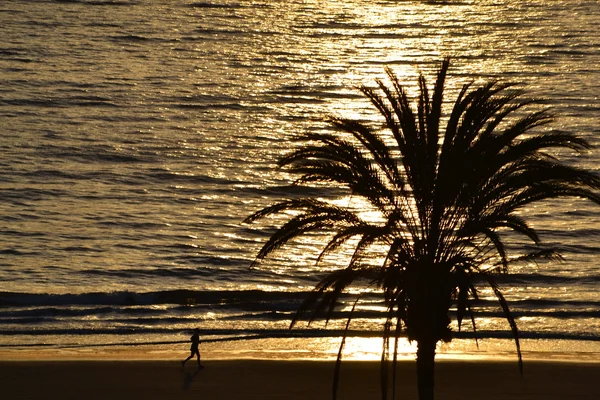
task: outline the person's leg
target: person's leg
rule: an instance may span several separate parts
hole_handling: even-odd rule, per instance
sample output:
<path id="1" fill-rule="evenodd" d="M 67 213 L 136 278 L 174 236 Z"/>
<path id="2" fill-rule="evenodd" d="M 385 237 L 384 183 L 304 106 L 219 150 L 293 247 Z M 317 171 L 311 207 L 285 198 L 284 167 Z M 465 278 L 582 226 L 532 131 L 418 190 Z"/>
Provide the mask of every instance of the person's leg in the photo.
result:
<path id="1" fill-rule="evenodd" d="M 188 358 L 186 358 L 183 362 L 182 360 L 182 365 L 186 365 L 184 364 L 194 356 L 194 352 L 192 352 Z"/>
<path id="2" fill-rule="evenodd" d="M 201 359 L 200 355 L 199 350 L 196 351 L 197 361 L 198 367 L 202 366 L 201 365 Z"/>

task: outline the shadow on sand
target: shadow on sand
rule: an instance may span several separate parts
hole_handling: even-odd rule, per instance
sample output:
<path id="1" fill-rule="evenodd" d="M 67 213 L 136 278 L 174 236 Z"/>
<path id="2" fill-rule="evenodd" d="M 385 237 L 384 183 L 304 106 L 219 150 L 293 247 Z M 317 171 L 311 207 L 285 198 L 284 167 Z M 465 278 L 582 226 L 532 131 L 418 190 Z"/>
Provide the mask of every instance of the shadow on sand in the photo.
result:
<path id="1" fill-rule="evenodd" d="M 190 387 L 192 383 L 201 370 L 204 369 L 204 365 L 193 372 L 188 372 L 184 371 L 183 390 L 188 390 Z"/>

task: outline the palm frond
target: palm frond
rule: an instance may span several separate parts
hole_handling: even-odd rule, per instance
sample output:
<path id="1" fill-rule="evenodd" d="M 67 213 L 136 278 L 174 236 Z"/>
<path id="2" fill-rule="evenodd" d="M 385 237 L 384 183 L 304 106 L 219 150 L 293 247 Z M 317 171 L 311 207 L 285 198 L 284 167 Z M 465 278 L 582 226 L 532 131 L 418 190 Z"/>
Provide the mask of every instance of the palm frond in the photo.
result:
<path id="1" fill-rule="evenodd" d="M 259 251 L 251 267 L 254 267 L 258 262 L 286 244 L 291 240 L 308 232 L 312 232 L 321 230 L 325 228 L 332 229 L 336 227 L 342 227 L 359 225 L 362 223 L 359 217 L 350 211 L 322 202 L 304 199 L 300 200 L 293 200 L 281 203 L 264 209 L 254 214 L 247 218 L 248 223 L 254 221 L 267 215 L 285 210 L 290 210 L 307 209 L 307 211 L 293 217 L 277 230 L 267 241 Z"/>
<path id="2" fill-rule="evenodd" d="M 357 296 L 356 300 L 354 302 L 345 326 L 344 331 L 338 352 L 335 365 L 333 382 L 332 389 L 332 396 L 333 400 L 337 399 L 337 393 L 339 385 L 341 365 L 345 344 L 351 321 L 357 305 L 361 296 Z"/>
<path id="3" fill-rule="evenodd" d="M 513 337 L 515 341 L 516 348 L 518 359 L 519 369 L 522 376 L 523 374 L 523 363 L 519 337 L 519 332 L 518 327 L 514 318 L 511 312 L 507 302 L 497 284 L 493 278 L 490 274 L 484 274 L 490 287 L 491 287 L 501 306 L 503 310 L 505 317 L 508 322 L 510 326 Z"/>
<path id="4" fill-rule="evenodd" d="M 403 186 L 403 179 L 397 167 L 396 161 L 392 156 L 389 148 L 381 138 L 371 129 L 367 126 L 357 121 L 340 118 L 333 118 L 331 122 L 337 128 L 352 134 L 365 148 L 373 157 L 379 168 L 383 171 L 390 182 L 395 186 L 399 187 Z"/>
<path id="5" fill-rule="evenodd" d="M 251 223 L 271 215 L 279 214 L 286 211 L 290 211 L 307 210 L 315 214 L 320 214 L 330 213 L 333 215 L 343 215 L 353 222 L 359 222 L 360 220 L 357 216 L 341 207 L 338 207 L 327 202 L 311 198 L 303 198 L 299 199 L 293 199 L 280 202 L 257 211 L 245 219 L 244 219 L 243 223 Z"/>
<path id="6" fill-rule="evenodd" d="M 509 265 L 536 262 L 540 260 L 545 260 L 553 262 L 560 262 L 565 261 L 563 257 L 556 248 L 553 247 L 543 248 L 509 259 Z"/>
<path id="7" fill-rule="evenodd" d="M 290 324 L 290 328 L 292 328 L 309 313 L 311 315 L 307 318 L 309 325 L 319 317 L 324 317 L 327 324 L 343 292 L 350 284 L 355 283 L 361 280 L 372 281 L 376 276 L 376 271 L 368 267 L 358 267 L 354 266 L 331 272 L 321 280 L 307 296 L 297 310 Z"/>
<path id="8" fill-rule="evenodd" d="M 336 233 L 331 239 L 323 248 L 317 259 L 316 263 L 319 264 L 326 255 L 333 253 L 346 243 L 348 241 L 355 237 L 360 236 L 366 235 L 368 231 L 379 228 L 365 223 L 357 225 L 352 225 Z"/>
<path id="9" fill-rule="evenodd" d="M 344 140 L 327 135 L 319 134 L 309 134 L 307 139 L 321 144 L 313 145 L 297 150 L 283 158 L 279 163 L 280 167 L 288 166 L 291 173 L 301 176 L 297 179 L 296 184 L 302 184 L 314 182 L 327 182 L 336 183 L 350 188 L 353 193 L 364 197 L 383 213 L 394 208 L 397 199 L 391 185 L 382 179 L 382 175 L 385 171 L 380 174 L 371 161 L 353 144 Z M 384 159 L 385 155 L 379 155 L 379 161 L 385 164 L 382 168 L 394 168 L 386 164 L 394 162 L 390 159 Z"/>

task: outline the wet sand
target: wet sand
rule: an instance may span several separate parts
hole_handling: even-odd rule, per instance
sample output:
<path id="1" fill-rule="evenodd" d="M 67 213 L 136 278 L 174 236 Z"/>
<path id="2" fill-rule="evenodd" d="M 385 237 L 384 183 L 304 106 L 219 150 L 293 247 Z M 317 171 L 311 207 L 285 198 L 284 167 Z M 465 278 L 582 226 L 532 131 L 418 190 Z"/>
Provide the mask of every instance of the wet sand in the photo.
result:
<path id="1" fill-rule="evenodd" d="M 334 363 L 330 361 L 288 361 L 238 360 L 206 361 L 204 369 L 197 372 L 194 363 L 189 362 L 183 370 L 179 361 L 83 361 L 0 361 L 0 395 L 2 399 L 102 399 L 106 400 L 133 399 L 242 399 L 246 400 L 259 399 L 330 399 Z M 535 361 L 525 362 L 525 375 L 521 379 L 515 362 L 471 361 L 441 361 L 436 364 L 436 399 L 507 400 L 600 399 L 600 363 L 584 363 Z M 343 366 L 338 399 L 343 400 L 381 399 L 379 384 L 379 362 L 346 361 Z M 399 365 L 396 399 L 417 399 L 414 361 L 401 361 Z"/>

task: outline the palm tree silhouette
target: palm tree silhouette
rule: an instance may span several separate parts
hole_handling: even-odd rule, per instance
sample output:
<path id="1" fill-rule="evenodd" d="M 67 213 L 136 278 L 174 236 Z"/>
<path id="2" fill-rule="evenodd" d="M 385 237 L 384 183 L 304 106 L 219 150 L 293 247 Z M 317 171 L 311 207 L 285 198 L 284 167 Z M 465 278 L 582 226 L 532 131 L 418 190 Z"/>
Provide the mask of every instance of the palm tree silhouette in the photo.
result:
<path id="1" fill-rule="evenodd" d="M 270 215 L 288 212 L 289 220 L 275 231 L 259 252 L 255 264 L 296 237 L 316 231 L 330 231 L 331 235 L 318 260 L 352 242 L 354 251 L 346 266 L 327 275 L 304 301 L 293 320 L 291 327 L 305 317 L 311 322 L 324 313 L 328 321 L 342 293 L 350 286 L 366 282 L 383 292 L 388 317 L 383 326 L 384 343 L 381 367 L 382 398 L 387 398 L 389 365 L 395 370 L 397 355 L 397 338 L 404 332 L 410 341 L 417 342 L 417 373 L 419 400 L 434 399 L 434 368 L 436 343 L 451 340 L 449 309 L 456 306 L 459 330 L 464 316 L 469 316 L 476 330 L 471 301 L 479 299 L 477 285 L 482 282 L 493 289 L 513 333 L 521 373 L 522 359 L 517 326 L 495 277 L 513 263 L 560 257 L 554 249 L 543 246 L 536 232 L 519 211 L 532 202 L 566 196 L 584 197 L 600 205 L 600 179 L 592 173 L 566 164 L 544 151 L 551 148 L 565 148 L 579 151 L 590 147 L 586 141 L 572 134 L 535 129 L 548 124 L 553 118 L 547 110 L 527 111 L 534 101 L 523 98 L 522 91 L 510 84 L 493 81 L 476 88 L 471 84 L 464 85 L 446 118 L 442 119 L 444 85 L 450 60 L 442 61 L 431 95 L 422 74 L 418 79 L 419 91 L 416 110 L 412 107 L 406 91 L 392 70 L 386 69 L 391 87 L 378 80 L 378 88 L 361 87 L 361 91 L 385 119 L 384 130 L 353 119 L 331 118 L 338 134 L 309 133 L 305 135 L 306 145 L 286 156 L 278 163 L 299 176 L 298 185 L 325 182 L 350 189 L 352 198 L 361 197 L 381 217 L 373 221 L 361 217 L 360 210 L 313 197 L 287 200 L 259 211 L 244 220 L 249 223 Z M 507 245 L 506 235 L 536 244 L 535 251 L 522 253 Z M 344 333 L 334 374 L 333 395 L 335 400 L 341 358 L 346 335 Z M 386 249 L 383 258 L 373 256 L 380 248 Z M 443 119 L 446 126 L 443 132 L 439 126 Z M 390 340 L 394 337 L 395 345 L 390 350 Z"/>

